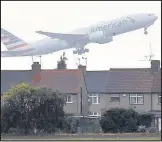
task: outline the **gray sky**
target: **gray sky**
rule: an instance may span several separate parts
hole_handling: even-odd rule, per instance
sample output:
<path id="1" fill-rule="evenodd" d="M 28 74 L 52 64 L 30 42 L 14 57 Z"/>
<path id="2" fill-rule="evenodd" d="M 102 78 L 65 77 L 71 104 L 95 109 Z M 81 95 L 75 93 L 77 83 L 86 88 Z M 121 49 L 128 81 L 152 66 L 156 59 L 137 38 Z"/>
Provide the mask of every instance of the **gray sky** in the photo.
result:
<path id="1" fill-rule="evenodd" d="M 127 68 L 150 67 L 150 63 L 147 61 L 138 61 L 144 59 L 144 56 L 149 54 L 149 43 L 151 41 L 152 51 L 155 56 L 153 59 L 161 60 L 161 2 L 156 2 L 152 1 L 148 2 L 141 1 L 137 2 L 134 1 L 124 2 L 125 1 L 117 2 L 106 1 L 102 2 L 89 1 L 59 2 L 44 2 L 46 1 L 30 2 L 25 1 L 23 2 L 17 2 L 1 1 L 1 27 L 2 27 L 26 41 L 29 42 L 37 40 L 44 38 L 45 37 L 34 32 L 38 30 L 42 30 L 52 32 L 66 32 L 71 31 L 75 29 L 84 27 L 102 21 L 106 21 L 123 16 L 131 14 L 142 13 L 153 13 L 157 15 L 158 19 L 153 26 L 148 28 L 148 36 L 144 35 L 144 30 L 142 29 L 114 37 L 114 41 L 103 45 L 95 44 L 90 44 L 85 47 L 89 48 L 90 52 L 83 56 L 88 58 L 87 65 L 87 70 L 107 70 L 110 68 L 120 68 L 118 67 Z M 46 55 L 42 57 L 42 68 L 47 69 L 52 69 L 56 68 L 57 62 L 61 54 L 65 51 L 68 58 L 67 64 L 69 69 L 73 69 L 77 68 L 76 64 L 79 60 L 77 58 L 82 56 L 73 55 L 72 51 L 75 49 L 70 49 L 50 54 L 52 55 Z M 1 58 L 1 69 L 12 69 L 16 70 L 23 69 L 31 69 L 32 59 L 31 57 L 15 57 L 13 58 Z M 1 42 L 1 50 L 7 50 Z M 85 60 L 81 60 L 81 64 L 85 64 Z M 34 60 L 39 60 L 39 58 L 34 58 Z"/>

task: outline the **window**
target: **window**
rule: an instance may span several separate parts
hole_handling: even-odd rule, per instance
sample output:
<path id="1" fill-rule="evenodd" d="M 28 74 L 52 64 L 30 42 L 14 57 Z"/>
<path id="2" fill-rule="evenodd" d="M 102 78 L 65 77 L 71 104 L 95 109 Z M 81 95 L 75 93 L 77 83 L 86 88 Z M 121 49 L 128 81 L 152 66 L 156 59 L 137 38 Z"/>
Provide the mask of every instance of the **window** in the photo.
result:
<path id="1" fill-rule="evenodd" d="M 101 113 L 99 112 L 90 112 L 89 115 L 92 116 L 101 116 Z"/>
<path id="2" fill-rule="evenodd" d="M 100 95 L 96 94 L 91 94 L 89 97 L 91 105 L 92 104 L 100 104 Z"/>
<path id="3" fill-rule="evenodd" d="M 73 103 L 72 100 L 72 95 L 68 94 L 67 96 L 66 94 L 66 103 Z"/>
<path id="4" fill-rule="evenodd" d="M 160 105 L 161 103 L 161 94 L 158 95 L 158 101 Z"/>
<path id="5" fill-rule="evenodd" d="M 130 94 L 130 104 L 143 104 L 144 102 L 144 98 L 143 94 Z"/>
<path id="6" fill-rule="evenodd" d="M 111 101 L 114 102 L 119 102 L 120 101 L 120 97 L 119 94 L 111 94 Z"/>

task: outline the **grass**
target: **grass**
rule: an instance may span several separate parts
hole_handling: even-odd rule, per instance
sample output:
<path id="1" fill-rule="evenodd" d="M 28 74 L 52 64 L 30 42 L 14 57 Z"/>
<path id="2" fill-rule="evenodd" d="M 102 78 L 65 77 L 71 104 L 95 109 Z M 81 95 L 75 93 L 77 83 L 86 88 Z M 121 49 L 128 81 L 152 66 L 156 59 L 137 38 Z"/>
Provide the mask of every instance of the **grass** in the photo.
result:
<path id="1" fill-rule="evenodd" d="M 78 140 L 82 140 L 86 141 L 91 140 L 131 140 L 129 141 L 134 140 L 132 141 L 136 140 L 139 141 L 139 140 L 143 141 L 141 140 L 153 140 L 157 141 L 161 139 L 160 136 L 154 137 L 145 137 L 147 136 L 141 137 L 117 137 L 113 138 L 105 137 L 107 138 L 103 137 L 100 137 L 102 136 L 98 137 L 94 138 L 95 137 L 75 137 L 77 138 L 73 137 L 61 138 L 62 137 L 57 138 L 54 136 L 19 136 L 7 137 L 7 136 L 3 138 L 3 137 L 2 135 L 1 140 L 23 140 L 21 141 L 26 140 L 60 140 L 58 141 L 63 140 L 61 141 L 70 140 L 68 141 L 74 140 L 72 141 Z"/>
<path id="2" fill-rule="evenodd" d="M 160 136 L 159 138 L 157 137 L 148 137 L 150 138 L 146 137 L 142 137 L 144 138 L 70 138 L 66 139 L 68 138 L 64 139 L 53 139 L 56 140 L 86 140 L 84 141 L 89 140 L 138 140 L 136 141 L 143 140 L 160 140 Z"/>
<path id="3" fill-rule="evenodd" d="M 44 140 L 67 141 L 98 141 L 102 140 L 113 141 L 126 141 L 124 140 L 131 141 L 141 141 L 145 140 L 154 141 L 160 141 L 161 139 L 161 134 L 159 133 L 152 133 L 154 134 L 148 133 L 150 134 L 142 133 L 144 134 L 140 133 L 139 134 L 133 133 L 116 134 L 112 134 L 108 133 L 110 134 L 50 134 L 32 135 L 28 135 L 24 136 L 24 135 L 19 136 L 7 134 L 3 135 L 1 135 L 2 142 L 4 140 L 17 140 L 21 141 L 28 140 L 37 140 L 35 141 Z"/>

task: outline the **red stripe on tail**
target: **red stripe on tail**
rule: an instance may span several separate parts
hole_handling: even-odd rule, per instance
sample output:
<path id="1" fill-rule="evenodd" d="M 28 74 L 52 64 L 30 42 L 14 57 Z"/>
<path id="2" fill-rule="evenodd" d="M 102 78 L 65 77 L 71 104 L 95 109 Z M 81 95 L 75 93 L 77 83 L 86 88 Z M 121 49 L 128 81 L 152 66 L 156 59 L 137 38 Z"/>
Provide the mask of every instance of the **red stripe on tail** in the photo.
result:
<path id="1" fill-rule="evenodd" d="M 10 48 L 10 50 L 14 50 L 15 49 L 24 47 L 28 45 L 28 44 L 25 43 L 17 46 L 15 46 Z"/>

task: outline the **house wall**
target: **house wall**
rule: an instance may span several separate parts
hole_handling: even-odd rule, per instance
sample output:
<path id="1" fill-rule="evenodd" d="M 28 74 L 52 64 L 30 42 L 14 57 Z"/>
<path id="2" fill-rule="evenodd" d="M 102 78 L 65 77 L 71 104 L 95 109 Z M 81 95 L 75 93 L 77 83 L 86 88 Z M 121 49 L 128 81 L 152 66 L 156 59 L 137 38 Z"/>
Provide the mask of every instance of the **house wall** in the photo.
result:
<path id="1" fill-rule="evenodd" d="M 72 103 L 66 103 L 66 106 L 65 104 L 64 109 L 65 113 L 70 114 L 72 114 L 77 115 L 79 110 L 78 107 L 78 94 L 73 94 L 72 97 Z"/>
<path id="2" fill-rule="evenodd" d="M 152 111 L 159 110 L 161 110 L 161 104 L 159 102 L 159 94 L 160 94 L 162 93 L 157 94 L 159 93 L 154 93 L 156 94 L 152 94 Z"/>
<path id="3" fill-rule="evenodd" d="M 138 112 L 146 112 L 151 111 L 151 94 L 144 94 L 144 104 L 131 105 L 129 99 L 130 99 L 129 94 L 124 94 L 127 96 L 123 96 L 123 94 L 120 94 L 120 101 L 118 102 L 111 102 L 111 95 L 109 94 L 100 94 L 101 98 L 100 99 L 100 104 L 91 104 L 90 107 L 90 111 L 93 112 L 100 112 L 102 113 L 107 110 L 113 108 L 132 108 Z M 157 94 L 153 94 L 152 99 L 152 109 L 157 110 L 161 110 L 160 104 L 158 104 L 158 96 Z"/>
<path id="4" fill-rule="evenodd" d="M 78 94 L 74 95 L 72 95 L 73 97 L 73 103 L 66 103 L 66 105 L 64 107 L 65 112 L 71 114 L 77 115 L 81 115 L 81 95 L 80 91 L 81 92 L 81 87 L 80 89 L 80 90 Z M 88 116 L 89 108 L 88 100 L 88 96 L 86 87 L 84 79 L 84 77 L 81 78 L 81 83 L 80 88 L 81 86 L 82 88 L 82 115 L 87 116 Z"/>

